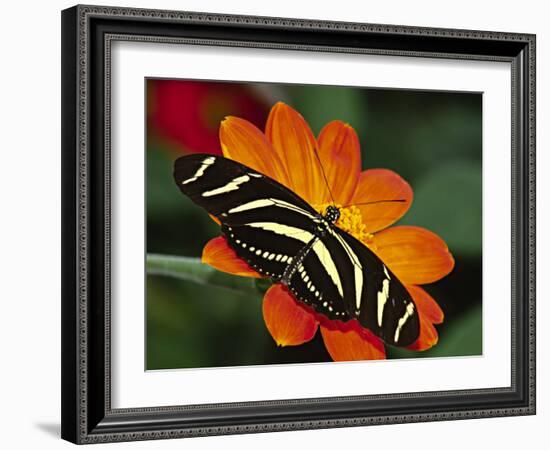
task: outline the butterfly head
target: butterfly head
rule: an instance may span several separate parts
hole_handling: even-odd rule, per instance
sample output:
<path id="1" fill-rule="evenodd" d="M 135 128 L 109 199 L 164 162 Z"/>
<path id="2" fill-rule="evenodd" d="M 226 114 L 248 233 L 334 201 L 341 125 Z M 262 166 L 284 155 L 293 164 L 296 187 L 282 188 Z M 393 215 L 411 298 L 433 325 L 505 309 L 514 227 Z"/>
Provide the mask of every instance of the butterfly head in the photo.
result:
<path id="1" fill-rule="evenodd" d="M 324 217 L 329 223 L 333 224 L 339 219 L 340 215 L 340 210 L 336 206 L 330 205 L 326 208 L 326 209 Z"/>

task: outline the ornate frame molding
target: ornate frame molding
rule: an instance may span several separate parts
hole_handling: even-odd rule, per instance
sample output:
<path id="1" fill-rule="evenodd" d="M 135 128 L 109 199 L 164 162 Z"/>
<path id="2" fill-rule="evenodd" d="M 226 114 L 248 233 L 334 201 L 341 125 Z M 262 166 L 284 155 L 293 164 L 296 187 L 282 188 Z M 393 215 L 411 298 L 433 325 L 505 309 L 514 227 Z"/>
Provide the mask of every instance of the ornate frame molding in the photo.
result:
<path id="1" fill-rule="evenodd" d="M 63 12 L 63 95 L 62 164 L 63 210 L 62 377 L 62 437 L 76 443 L 88 443 L 336 427 L 535 414 L 535 35 L 524 34 L 275 18 L 91 6 L 76 6 Z M 110 399 L 110 45 L 117 40 L 233 46 L 441 58 L 505 61 L 512 63 L 512 147 L 513 161 L 512 194 L 512 298 L 512 387 L 506 388 L 351 397 L 136 409 L 112 409 Z M 222 421 L 212 412 L 223 410 L 232 414 L 234 419 Z M 335 406 L 350 405 L 347 414 L 335 414 Z M 252 420 L 250 410 L 256 416 L 262 413 L 267 420 Z M 247 30 L 248 40 L 240 36 L 238 30 Z M 351 44 L 352 35 L 362 44 Z M 92 152 L 100 145 L 102 155 Z M 390 409 L 380 405 L 392 401 Z"/>

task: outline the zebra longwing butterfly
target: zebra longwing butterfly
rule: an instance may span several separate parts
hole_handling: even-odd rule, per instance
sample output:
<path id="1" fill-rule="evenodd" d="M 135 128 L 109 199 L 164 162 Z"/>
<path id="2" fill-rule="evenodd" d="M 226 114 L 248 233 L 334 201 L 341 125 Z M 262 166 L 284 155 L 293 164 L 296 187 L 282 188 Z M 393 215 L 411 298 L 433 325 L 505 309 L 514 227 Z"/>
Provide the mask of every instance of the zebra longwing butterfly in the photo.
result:
<path id="1" fill-rule="evenodd" d="M 219 156 L 197 154 L 177 158 L 174 168 L 174 178 L 180 190 L 198 205 L 220 220 L 221 229 L 229 244 L 241 258 L 259 273 L 287 286 L 296 298 L 331 319 L 345 322 L 354 319 L 390 345 L 405 346 L 412 344 L 419 336 L 419 318 L 414 302 L 405 287 L 384 263 L 365 245 L 336 225 L 341 211 L 335 206 L 329 206 L 324 215 L 319 214 L 311 205 L 287 188 L 271 178 L 235 161 Z"/>

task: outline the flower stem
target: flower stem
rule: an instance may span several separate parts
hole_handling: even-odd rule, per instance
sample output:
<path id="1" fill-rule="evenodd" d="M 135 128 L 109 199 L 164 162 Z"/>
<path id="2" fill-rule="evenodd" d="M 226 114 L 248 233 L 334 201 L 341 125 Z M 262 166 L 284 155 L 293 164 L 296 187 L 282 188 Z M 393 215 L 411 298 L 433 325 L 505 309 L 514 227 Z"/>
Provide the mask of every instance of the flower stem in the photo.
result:
<path id="1" fill-rule="evenodd" d="M 205 285 L 222 287 L 241 292 L 258 294 L 259 292 L 254 278 L 236 276 L 221 272 L 208 265 L 202 263 L 200 258 L 167 255 L 155 254 L 147 254 L 146 262 L 147 272 L 148 275 L 157 275 L 171 277 L 183 280 L 190 281 Z"/>

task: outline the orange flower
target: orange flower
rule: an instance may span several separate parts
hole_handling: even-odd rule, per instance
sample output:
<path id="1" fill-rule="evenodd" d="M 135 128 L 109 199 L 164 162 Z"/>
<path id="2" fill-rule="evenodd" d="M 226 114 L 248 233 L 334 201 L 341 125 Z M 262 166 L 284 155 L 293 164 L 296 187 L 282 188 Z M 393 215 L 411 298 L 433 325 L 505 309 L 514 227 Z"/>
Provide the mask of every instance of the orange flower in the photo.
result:
<path id="1" fill-rule="evenodd" d="M 247 121 L 236 117 L 227 117 L 220 125 L 220 140 L 224 156 L 248 166 L 282 183 L 323 213 L 332 200 L 315 154 L 315 148 L 321 160 L 336 205 L 340 207 L 341 216 L 336 225 L 354 236 L 376 253 L 407 288 L 417 307 L 420 320 L 420 336 L 410 349 L 425 350 L 437 343 L 438 335 L 434 325 L 443 322 L 443 312 L 433 298 L 418 285 L 438 281 L 453 269 L 454 261 L 444 241 L 433 233 L 423 228 L 410 226 L 388 227 L 402 217 L 411 205 L 413 195 L 411 187 L 398 174 L 386 169 L 372 169 L 361 171 L 360 147 L 357 135 L 352 127 L 339 121 L 332 121 L 325 126 L 316 139 L 303 117 L 286 104 L 277 103 L 270 112 L 264 133 Z M 329 319 L 296 300 L 283 284 L 275 284 L 264 294 L 263 313 L 267 328 L 279 346 L 299 345 L 312 339 L 319 327 L 328 352 L 335 361 L 385 359 L 385 349 L 382 341 L 354 319 L 345 323 Z M 203 251 L 202 261 L 220 270 L 240 276 L 261 277 L 237 256 L 224 237 L 218 237 L 208 242 Z M 356 206 L 346 206 L 384 199 L 404 199 L 404 202 L 384 203 Z"/>

